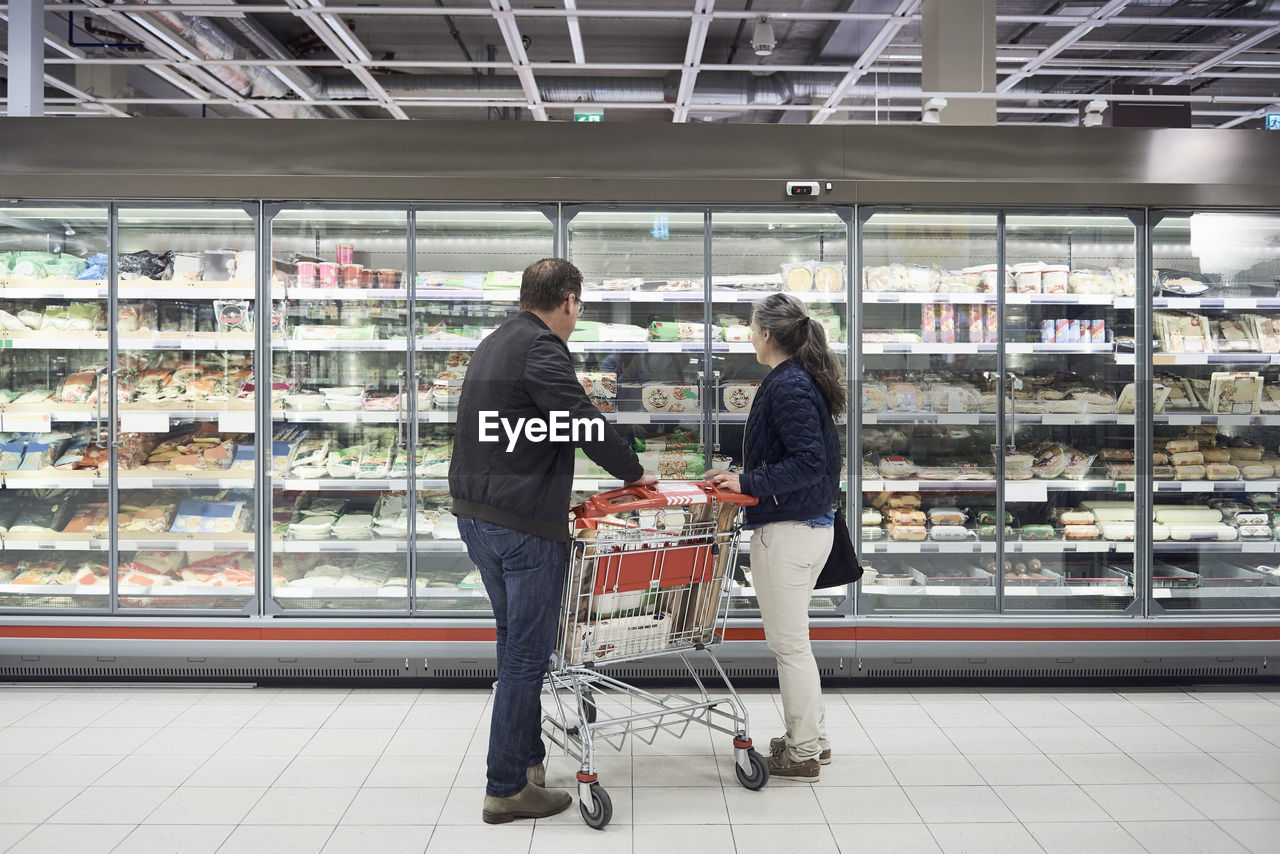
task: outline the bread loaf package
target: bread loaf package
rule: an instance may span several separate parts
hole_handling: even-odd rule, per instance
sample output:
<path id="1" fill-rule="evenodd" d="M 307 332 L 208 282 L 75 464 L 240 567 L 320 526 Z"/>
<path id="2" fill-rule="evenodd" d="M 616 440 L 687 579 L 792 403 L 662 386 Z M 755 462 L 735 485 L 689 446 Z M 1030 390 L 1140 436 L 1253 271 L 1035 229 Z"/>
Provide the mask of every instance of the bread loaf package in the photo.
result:
<path id="1" fill-rule="evenodd" d="M 1206 460 L 1203 454 L 1198 451 L 1189 451 L 1185 452 L 1173 453 L 1171 457 L 1173 465 L 1178 467 L 1190 465 L 1203 466 Z"/>
<path id="2" fill-rule="evenodd" d="M 1201 451 L 1205 463 L 1227 463 L 1231 462 L 1231 454 L 1229 450 L 1222 448 L 1210 448 Z"/>
<path id="3" fill-rule="evenodd" d="M 1240 468 L 1242 475 L 1245 480 L 1252 480 L 1265 479 L 1274 476 L 1275 469 L 1273 465 L 1259 462 L 1260 463 L 1244 463 Z"/>
<path id="4" fill-rule="evenodd" d="M 1174 467 L 1175 474 L 1175 478 L 1180 481 L 1199 480 L 1205 479 L 1207 472 L 1205 465 L 1185 465 Z"/>
<path id="5" fill-rule="evenodd" d="M 1206 466 L 1208 479 L 1211 480 L 1239 480 L 1241 477 L 1241 471 L 1237 466 L 1224 463 L 1211 463 Z"/>
<path id="6" fill-rule="evenodd" d="M 1179 439 L 1166 442 L 1165 448 L 1168 453 L 1173 454 L 1192 452 L 1199 450 L 1199 442 L 1194 439 Z"/>

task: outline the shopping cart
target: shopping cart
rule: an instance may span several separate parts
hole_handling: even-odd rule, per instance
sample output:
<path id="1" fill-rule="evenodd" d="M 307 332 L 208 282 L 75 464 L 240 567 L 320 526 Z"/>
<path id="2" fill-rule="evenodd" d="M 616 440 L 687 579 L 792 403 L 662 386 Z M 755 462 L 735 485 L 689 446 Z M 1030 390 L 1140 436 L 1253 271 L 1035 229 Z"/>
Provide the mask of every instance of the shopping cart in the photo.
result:
<path id="1" fill-rule="evenodd" d="M 580 763 L 577 779 L 581 814 L 588 825 L 601 830 L 612 818 L 612 801 L 598 779 L 595 754 L 602 743 L 620 751 L 630 737 L 651 744 L 660 732 L 680 737 L 693 725 L 703 725 L 733 737 L 736 777 L 747 789 L 760 789 L 768 781 L 768 768 L 749 736 L 747 712 L 715 654 L 728 606 L 729 571 L 739 541 L 739 507 L 756 504 L 754 497 L 727 492 L 706 482 L 668 482 L 655 485 L 627 487 L 602 493 L 574 508 L 574 528 L 557 646 L 547 678 L 543 730 L 548 739 Z M 677 656 L 696 686 L 697 695 L 649 692 L 599 670 L 601 665 L 633 662 L 660 656 Z M 704 653 L 724 684 L 725 694 L 712 696 L 690 659 Z"/>

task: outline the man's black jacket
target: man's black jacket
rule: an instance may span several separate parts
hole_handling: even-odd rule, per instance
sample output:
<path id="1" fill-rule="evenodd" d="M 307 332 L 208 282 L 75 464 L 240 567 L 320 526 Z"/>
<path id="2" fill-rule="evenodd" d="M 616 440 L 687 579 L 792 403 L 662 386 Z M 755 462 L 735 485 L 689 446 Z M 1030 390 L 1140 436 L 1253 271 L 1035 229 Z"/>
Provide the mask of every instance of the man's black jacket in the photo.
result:
<path id="1" fill-rule="evenodd" d="M 603 426 L 603 440 L 578 442 L 591 459 L 624 482 L 640 478 L 644 471 L 634 451 L 593 406 L 577 378 L 566 344 L 533 313 L 523 312 L 489 335 L 475 350 L 463 383 L 449 475 L 453 514 L 481 519 L 516 530 L 560 541 L 569 540 L 567 520 L 574 467 L 574 442 L 531 441 L 522 431 L 509 451 L 507 431 L 500 427 L 490 432 L 498 441 L 481 442 L 481 412 L 495 412 L 514 428 L 518 418 L 548 420 L 553 412 L 567 413 L 569 419 L 597 419 Z"/>

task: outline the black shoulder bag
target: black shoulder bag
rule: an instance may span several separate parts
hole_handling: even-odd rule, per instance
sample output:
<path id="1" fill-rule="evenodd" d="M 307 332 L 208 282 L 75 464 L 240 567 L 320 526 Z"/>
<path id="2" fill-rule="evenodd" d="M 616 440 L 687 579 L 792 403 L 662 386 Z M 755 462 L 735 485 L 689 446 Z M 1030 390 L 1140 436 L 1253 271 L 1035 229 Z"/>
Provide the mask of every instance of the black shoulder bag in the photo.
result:
<path id="1" fill-rule="evenodd" d="M 820 589 L 850 584 L 859 580 L 864 573 L 853 546 L 851 537 L 843 511 L 837 507 L 835 514 L 832 549 L 815 585 L 815 589 Z"/>

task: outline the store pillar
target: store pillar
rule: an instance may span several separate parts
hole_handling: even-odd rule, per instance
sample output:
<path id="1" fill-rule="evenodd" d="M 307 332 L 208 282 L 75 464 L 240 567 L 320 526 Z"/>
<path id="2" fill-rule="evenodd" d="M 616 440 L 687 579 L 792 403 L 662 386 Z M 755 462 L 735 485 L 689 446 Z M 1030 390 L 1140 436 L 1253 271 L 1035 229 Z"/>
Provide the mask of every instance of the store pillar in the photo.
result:
<path id="1" fill-rule="evenodd" d="M 8 7 L 8 54 L 7 115 L 11 117 L 24 116 L 42 117 L 44 112 L 44 61 L 43 46 L 44 24 L 44 0 L 18 0 Z"/>
<path id="2" fill-rule="evenodd" d="M 996 94 L 996 0 L 924 0 L 922 11 L 922 89 L 926 92 L 971 92 Z M 955 125 L 993 125 L 997 124 L 996 103 L 993 99 L 951 99 L 944 105 L 925 99 L 922 104 L 926 122 Z"/>

